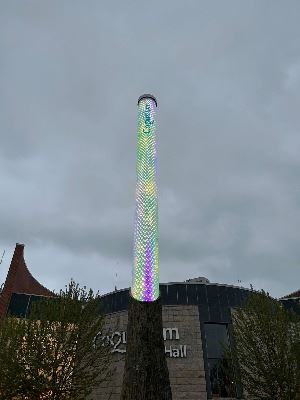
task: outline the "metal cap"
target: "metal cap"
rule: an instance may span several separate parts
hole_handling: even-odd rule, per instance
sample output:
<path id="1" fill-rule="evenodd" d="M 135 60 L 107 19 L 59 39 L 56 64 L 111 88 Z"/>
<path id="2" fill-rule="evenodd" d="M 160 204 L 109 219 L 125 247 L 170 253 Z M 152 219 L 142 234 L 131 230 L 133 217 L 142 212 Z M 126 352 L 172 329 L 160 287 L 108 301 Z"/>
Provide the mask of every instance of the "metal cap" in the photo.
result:
<path id="1" fill-rule="evenodd" d="M 144 94 L 140 96 L 138 100 L 138 103 L 137 104 L 139 104 L 139 102 L 143 99 L 149 98 L 153 100 L 155 103 L 157 108 L 157 101 L 155 97 L 156 96 L 154 96 L 151 94 Z"/>

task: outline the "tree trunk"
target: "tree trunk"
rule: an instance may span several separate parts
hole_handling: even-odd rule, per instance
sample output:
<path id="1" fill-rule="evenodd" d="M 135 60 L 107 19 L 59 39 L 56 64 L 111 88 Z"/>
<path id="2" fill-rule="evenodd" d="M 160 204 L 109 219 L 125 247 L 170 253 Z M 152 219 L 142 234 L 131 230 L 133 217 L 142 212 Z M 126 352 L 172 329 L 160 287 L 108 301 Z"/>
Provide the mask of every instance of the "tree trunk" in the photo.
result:
<path id="1" fill-rule="evenodd" d="M 169 378 L 169 373 L 166 360 L 163 336 L 162 317 L 162 307 L 160 298 L 152 302 L 141 302 L 136 300 L 130 296 L 129 298 L 126 355 L 121 400 L 172 400 L 172 396 Z"/>

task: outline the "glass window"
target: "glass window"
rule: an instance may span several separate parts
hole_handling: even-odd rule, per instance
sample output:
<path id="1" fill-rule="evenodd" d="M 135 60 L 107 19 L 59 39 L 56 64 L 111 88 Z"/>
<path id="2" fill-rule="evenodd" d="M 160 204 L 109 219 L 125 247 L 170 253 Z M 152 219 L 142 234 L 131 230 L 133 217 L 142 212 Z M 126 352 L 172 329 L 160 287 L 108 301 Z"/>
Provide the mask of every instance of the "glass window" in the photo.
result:
<path id="1" fill-rule="evenodd" d="M 168 304 L 171 305 L 177 305 L 177 285 L 168 285 L 167 291 L 168 293 Z"/>
<path id="2" fill-rule="evenodd" d="M 230 321 L 231 316 L 229 307 L 227 306 L 223 307 L 222 305 L 220 308 L 221 318 L 220 322 L 225 323 L 229 323 Z"/>
<path id="3" fill-rule="evenodd" d="M 199 305 L 198 306 L 199 314 L 199 318 L 201 322 L 205 322 L 210 321 L 209 313 L 209 309 L 207 304 L 205 305 L 201 304 Z"/>
<path id="4" fill-rule="evenodd" d="M 126 310 L 128 309 L 129 297 L 129 291 L 127 290 L 123 292 L 122 293 L 122 310 Z"/>
<path id="5" fill-rule="evenodd" d="M 227 287 L 223 286 L 225 287 L 219 287 L 219 299 L 220 305 L 224 307 L 228 307 L 228 302 L 227 291 Z"/>
<path id="6" fill-rule="evenodd" d="M 207 295 L 206 285 L 202 284 L 201 285 L 197 285 L 197 289 L 198 301 L 199 304 L 206 305 L 208 304 Z"/>
<path id="7" fill-rule="evenodd" d="M 197 286 L 193 284 L 189 284 L 188 283 L 187 288 L 188 304 L 197 304 Z"/>
<path id="8" fill-rule="evenodd" d="M 223 324 L 215 324 L 208 323 L 204 324 L 205 330 L 206 343 L 207 351 L 207 358 L 221 358 L 223 354 L 222 343 L 228 345 L 227 325 Z"/>
<path id="9" fill-rule="evenodd" d="M 209 306 L 210 320 L 212 322 L 222 322 L 221 319 L 221 314 L 220 307 L 216 306 Z"/>
<path id="10" fill-rule="evenodd" d="M 242 290 L 238 289 L 234 289 L 235 291 L 237 301 L 237 305 L 239 305 L 240 306 L 242 302 Z"/>
<path id="11" fill-rule="evenodd" d="M 111 309 L 111 312 L 115 312 L 115 305 L 116 301 L 115 296 L 114 296 L 110 294 L 109 297 L 109 301 Z"/>
<path id="12" fill-rule="evenodd" d="M 235 397 L 236 394 L 233 382 L 230 379 L 228 375 L 226 375 L 226 369 L 222 364 L 222 360 L 218 359 L 208 359 L 209 376 L 210 382 L 211 393 L 213 398 L 220 397 L 224 398 L 229 397 Z"/>
<path id="13" fill-rule="evenodd" d="M 240 289 L 228 288 L 228 298 L 230 307 L 234 307 L 239 305 L 238 291 L 240 291 Z"/>
<path id="14" fill-rule="evenodd" d="M 205 323 L 204 328 L 206 348 L 206 352 L 208 371 L 208 375 L 210 390 L 212 397 L 235 397 L 235 390 L 227 363 L 226 359 L 223 357 L 224 353 L 223 346 L 229 344 L 227 328 L 227 324 L 221 324 Z"/>
<path id="15" fill-rule="evenodd" d="M 223 286 L 224 287 L 220 286 L 219 289 L 219 293 L 220 311 L 221 317 L 220 322 L 225 323 L 229 323 L 231 319 L 230 310 L 228 304 L 227 287 Z"/>
<path id="16" fill-rule="evenodd" d="M 167 293 L 167 285 L 159 285 L 160 291 L 161 300 L 163 305 L 168 304 Z"/>
<path id="17" fill-rule="evenodd" d="M 219 307 L 219 306 L 218 287 L 214 285 L 209 286 L 208 284 L 207 289 L 207 295 L 210 308 L 211 307 Z"/>
<path id="18" fill-rule="evenodd" d="M 211 286 L 207 286 L 207 294 L 209 307 L 210 317 L 210 321 L 213 322 L 221 322 L 221 318 L 220 307 L 218 292 L 218 286 L 212 285 Z"/>
<path id="19" fill-rule="evenodd" d="M 182 304 L 183 305 L 187 304 L 187 290 L 186 286 L 188 285 L 177 285 L 177 292 L 178 304 Z"/>
<path id="20" fill-rule="evenodd" d="M 117 292 L 117 295 L 115 299 L 116 303 L 115 304 L 115 309 L 116 311 L 120 311 L 122 308 L 122 299 L 123 293 L 121 292 Z"/>
<path id="21" fill-rule="evenodd" d="M 30 295 L 24 294 L 19 294 L 13 293 L 11 297 L 8 309 L 8 313 L 18 317 L 24 317 L 26 313 L 28 305 L 30 299 Z"/>

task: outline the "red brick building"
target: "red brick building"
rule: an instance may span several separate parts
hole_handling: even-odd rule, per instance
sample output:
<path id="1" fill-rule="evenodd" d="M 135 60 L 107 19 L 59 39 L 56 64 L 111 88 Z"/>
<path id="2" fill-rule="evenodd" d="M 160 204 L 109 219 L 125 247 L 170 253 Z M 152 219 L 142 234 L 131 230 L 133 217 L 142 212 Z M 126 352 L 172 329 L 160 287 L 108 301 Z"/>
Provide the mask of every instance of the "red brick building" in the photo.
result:
<path id="1" fill-rule="evenodd" d="M 53 293 L 38 282 L 31 274 L 26 265 L 24 258 L 24 244 L 17 243 L 14 252 L 10 266 L 3 289 L 0 295 L 0 317 L 6 314 L 9 308 L 10 302 L 14 294 L 24 294 L 28 296 L 32 295 L 49 296 L 53 296 Z"/>

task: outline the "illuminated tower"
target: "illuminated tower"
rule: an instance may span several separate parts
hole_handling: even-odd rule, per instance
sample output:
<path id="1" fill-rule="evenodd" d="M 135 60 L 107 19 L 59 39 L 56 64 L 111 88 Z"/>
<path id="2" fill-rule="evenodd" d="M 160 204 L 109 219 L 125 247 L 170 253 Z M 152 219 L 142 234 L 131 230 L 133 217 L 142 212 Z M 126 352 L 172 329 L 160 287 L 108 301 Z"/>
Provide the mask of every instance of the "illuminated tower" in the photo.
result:
<path id="1" fill-rule="evenodd" d="M 137 149 L 137 173 L 136 196 L 136 207 L 134 237 L 134 259 L 132 283 L 131 294 L 136 300 L 143 301 L 155 301 L 159 296 L 159 268 L 158 245 L 158 201 L 156 179 L 157 158 L 156 145 L 156 131 L 155 110 L 157 106 L 157 100 L 151 95 L 141 95 L 138 101 L 138 126 Z"/>
<path id="2" fill-rule="evenodd" d="M 129 298 L 128 311 L 127 340 L 126 353 L 121 400 L 172 400 L 171 390 L 163 337 L 162 308 L 159 290 L 158 223 L 158 201 L 156 181 L 157 154 L 156 150 L 155 113 L 157 102 L 153 95 L 145 94 L 138 99 L 137 165 L 136 206 L 134 237 L 134 252 L 132 285 Z"/>

